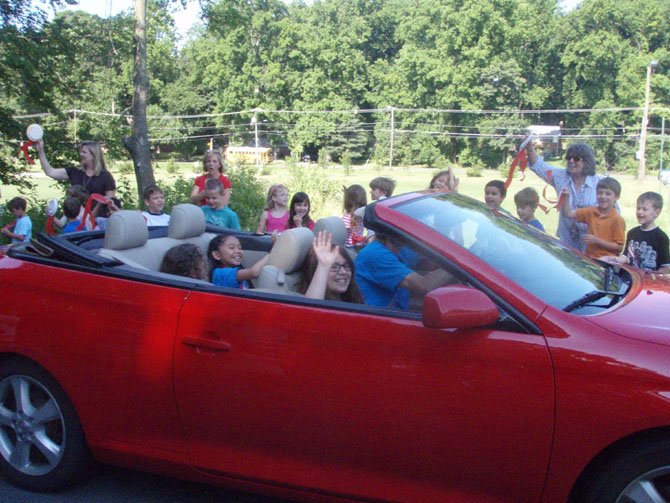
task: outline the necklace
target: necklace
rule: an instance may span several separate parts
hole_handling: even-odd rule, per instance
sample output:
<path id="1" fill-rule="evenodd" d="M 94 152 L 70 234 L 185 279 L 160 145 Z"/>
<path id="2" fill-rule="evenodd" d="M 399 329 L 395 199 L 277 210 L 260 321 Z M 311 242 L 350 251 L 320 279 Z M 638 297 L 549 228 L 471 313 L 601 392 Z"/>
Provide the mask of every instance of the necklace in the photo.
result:
<path id="1" fill-rule="evenodd" d="M 83 189 L 86 190 L 91 181 L 94 177 L 96 175 L 90 176 L 88 175 L 84 168 L 83 174 L 84 172 L 84 176 L 82 184 Z"/>

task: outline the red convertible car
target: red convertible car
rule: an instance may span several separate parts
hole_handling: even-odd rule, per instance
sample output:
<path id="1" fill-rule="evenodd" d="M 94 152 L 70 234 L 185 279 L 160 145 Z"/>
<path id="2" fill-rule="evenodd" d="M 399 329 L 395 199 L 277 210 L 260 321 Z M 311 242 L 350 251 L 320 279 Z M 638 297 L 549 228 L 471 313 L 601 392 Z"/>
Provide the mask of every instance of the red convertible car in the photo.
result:
<path id="1" fill-rule="evenodd" d="M 249 262 L 271 253 L 253 289 L 230 289 L 157 271 L 164 252 L 178 243 L 191 242 L 203 248 L 216 233 L 231 231 L 206 226 L 200 210 L 187 204 L 174 207 L 169 228 L 147 228 L 138 212 L 122 211 L 109 218 L 107 230 L 52 237 L 40 234 L 29 243 L 12 246 L 0 259 L 0 470 L 9 481 L 35 491 L 56 490 L 83 477 L 95 461 L 296 499 L 375 501 L 641 502 L 670 500 L 670 280 L 665 276 L 592 261 L 538 230 L 457 193 L 425 192 L 391 197 L 366 208 L 366 226 L 394 237 L 418 257 L 417 273 L 443 268 L 459 281 L 412 298 L 409 311 L 308 299 L 294 291 L 312 236 L 306 229 L 283 232 L 272 250 L 269 238 L 237 232 Z"/>

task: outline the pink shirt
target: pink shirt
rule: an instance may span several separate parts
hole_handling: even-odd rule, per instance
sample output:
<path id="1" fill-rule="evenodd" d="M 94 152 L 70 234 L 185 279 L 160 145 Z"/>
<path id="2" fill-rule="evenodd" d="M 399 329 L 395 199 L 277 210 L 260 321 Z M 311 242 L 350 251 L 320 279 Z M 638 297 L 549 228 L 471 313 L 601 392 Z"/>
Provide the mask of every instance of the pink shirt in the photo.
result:
<path id="1" fill-rule="evenodd" d="M 287 224 L 289 216 L 289 212 L 287 209 L 282 216 L 278 217 L 273 217 L 271 210 L 267 210 L 266 233 L 281 232 L 286 229 Z"/>

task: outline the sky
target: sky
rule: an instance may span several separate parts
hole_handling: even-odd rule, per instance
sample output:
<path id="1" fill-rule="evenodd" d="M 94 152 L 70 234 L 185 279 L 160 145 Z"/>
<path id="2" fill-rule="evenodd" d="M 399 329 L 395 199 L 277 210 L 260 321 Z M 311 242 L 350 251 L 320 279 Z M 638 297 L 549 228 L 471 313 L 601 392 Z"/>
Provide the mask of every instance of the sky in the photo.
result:
<path id="1" fill-rule="evenodd" d="M 67 10 L 82 10 L 99 16 L 105 18 L 111 15 L 115 15 L 128 10 L 132 11 L 134 8 L 134 0 L 79 0 L 78 5 L 72 6 L 68 6 Z M 190 0 L 185 10 L 180 8 L 176 13 L 175 20 L 175 25 L 178 33 L 184 38 L 191 25 L 200 20 L 200 11 L 198 2 L 195 0 Z"/>
<path id="2" fill-rule="evenodd" d="M 126 10 L 132 10 L 134 7 L 134 0 L 80 0 L 78 6 L 69 6 L 68 10 L 83 10 L 90 13 L 105 18 L 111 15 L 115 15 Z M 200 11 L 198 1 L 194 0 L 190 0 L 185 10 L 180 9 L 175 17 L 175 24 L 177 31 L 184 40 L 189 27 L 200 19 Z M 573 10 L 583 0 L 559 0 L 559 3 L 565 11 Z"/>

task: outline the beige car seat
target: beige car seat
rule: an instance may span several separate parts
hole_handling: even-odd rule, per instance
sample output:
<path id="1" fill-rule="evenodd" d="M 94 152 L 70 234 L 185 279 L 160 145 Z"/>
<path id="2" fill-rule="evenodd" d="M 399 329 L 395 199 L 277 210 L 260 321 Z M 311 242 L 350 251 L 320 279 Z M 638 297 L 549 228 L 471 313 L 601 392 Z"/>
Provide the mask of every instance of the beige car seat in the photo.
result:
<path id="1" fill-rule="evenodd" d="M 347 233 L 345 224 L 341 217 L 335 216 L 320 218 L 315 224 L 313 231 L 315 236 L 317 235 L 319 231 L 325 230 L 332 234 L 332 243 L 341 247 L 345 246 L 346 237 Z"/>
<path id="2" fill-rule="evenodd" d="M 146 221 L 140 212 L 129 210 L 120 210 L 109 217 L 105 230 L 104 247 L 97 252 L 102 256 L 116 259 L 126 264 L 137 268 L 158 271 L 163 257 L 167 250 L 180 242 L 167 238 L 149 240 Z"/>
<path id="3" fill-rule="evenodd" d="M 301 268 L 312 245 L 314 234 L 308 228 L 300 227 L 284 231 L 279 235 L 269 255 L 268 262 L 261 270 L 259 276 L 252 282 L 255 288 L 260 289 L 289 292 L 295 291 L 302 276 Z"/>

